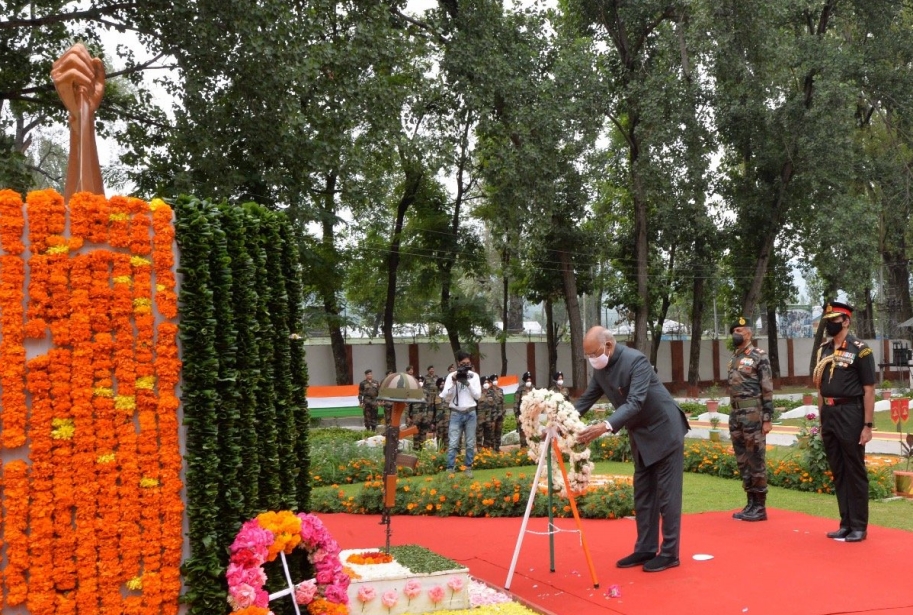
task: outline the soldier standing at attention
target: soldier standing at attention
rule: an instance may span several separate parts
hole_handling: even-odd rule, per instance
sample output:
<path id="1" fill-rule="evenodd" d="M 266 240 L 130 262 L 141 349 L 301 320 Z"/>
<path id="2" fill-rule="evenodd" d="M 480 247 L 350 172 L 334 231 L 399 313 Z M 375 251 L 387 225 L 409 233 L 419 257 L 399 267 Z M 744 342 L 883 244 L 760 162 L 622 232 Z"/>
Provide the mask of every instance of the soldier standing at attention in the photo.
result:
<path id="1" fill-rule="evenodd" d="M 482 384 L 482 394 L 478 400 L 477 409 L 477 419 L 476 440 L 478 448 L 482 448 L 491 449 L 493 444 L 492 422 L 496 406 L 496 399 L 488 377 L 480 376 L 480 380 Z"/>
<path id="2" fill-rule="evenodd" d="M 492 431 L 493 435 L 492 448 L 496 453 L 500 451 L 502 433 L 505 413 L 504 396 L 504 392 L 498 385 L 498 374 L 492 374 L 489 378 L 495 398 L 495 402 L 494 417 L 492 421 Z"/>
<path id="3" fill-rule="evenodd" d="M 828 538 L 850 542 L 859 542 L 866 539 L 868 518 L 868 476 L 865 464 L 865 446 L 872 438 L 875 397 L 875 364 L 872 349 L 848 332 L 853 310 L 852 306 L 834 301 L 825 306 L 822 317 L 829 340 L 821 344 L 817 352 L 813 378 L 819 392 L 818 410 L 821 421 L 821 433 L 828 464 L 832 473 L 841 521 L 839 530 L 827 533 Z"/>
<path id="4" fill-rule="evenodd" d="M 550 390 L 550 391 L 559 393 L 564 396 L 566 401 L 570 401 L 570 396 L 568 388 L 564 386 L 564 377 L 563 372 L 555 372 L 553 379 L 554 383 Z"/>
<path id="5" fill-rule="evenodd" d="M 429 432 L 433 432 L 432 421 L 432 414 L 433 410 L 427 400 L 427 388 L 424 376 L 419 376 L 417 380 L 422 389 L 425 397 L 425 401 L 416 403 L 409 403 L 408 422 L 409 425 L 415 425 L 418 430 L 413 440 L 415 449 L 422 450 L 426 438 Z"/>
<path id="6" fill-rule="evenodd" d="M 449 439 L 449 406 L 444 401 L 442 397 L 442 392 L 445 380 L 442 376 L 435 380 L 435 386 L 433 402 L 434 408 L 433 414 L 435 425 L 435 431 L 438 444 L 438 451 L 443 451 L 447 450 Z"/>
<path id="7" fill-rule="evenodd" d="M 383 409 L 383 417 L 382 422 L 386 425 L 391 417 L 393 406 L 393 401 L 383 401 L 381 405 Z M 386 372 L 385 377 L 393 373 L 393 370 L 388 369 Z"/>
<path id="8" fill-rule="evenodd" d="M 377 398 L 379 394 L 379 383 L 373 379 L 373 371 L 370 369 L 364 371 L 365 379 L 359 384 L 358 401 L 363 411 L 364 426 L 367 431 L 375 432 L 378 425 L 378 411 Z"/>
<path id="9" fill-rule="evenodd" d="M 729 327 L 735 352 L 728 362 L 728 390 L 732 409 L 729 419 L 730 435 L 744 489 L 747 495 L 747 504 L 742 510 L 733 514 L 734 519 L 749 521 L 763 521 L 767 519 L 766 508 L 767 481 L 766 454 L 766 435 L 772 429 L 773 401 L 773 388 L 771 366 L 766 352 L 752 345 L 752 329 L 744 317 L 740 317 Z"/>
<path id="10" fill-rule="evenodd" d="M 531 392 L 533 384 L 531 373 L 528 371 L 523 374 L 521 380 L 521 384 L 518 388 L 515 394 L 515 401 L 514 414 L 517 421 L 517 430 L 519 434 L 520 442 L 520 447 L 527 447 L 528 445 L 525 433 L 521 425 L 520 416 L 520 411 L 522 400 L 526 393 Z"/>

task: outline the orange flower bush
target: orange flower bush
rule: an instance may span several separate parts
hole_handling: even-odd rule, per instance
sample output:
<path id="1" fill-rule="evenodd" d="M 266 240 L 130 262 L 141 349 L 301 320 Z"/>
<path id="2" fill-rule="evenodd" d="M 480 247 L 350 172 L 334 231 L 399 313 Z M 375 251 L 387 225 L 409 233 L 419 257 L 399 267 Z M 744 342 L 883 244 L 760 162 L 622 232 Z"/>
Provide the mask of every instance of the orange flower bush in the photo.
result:
<path id="1" fill-rule="evenodd" d="M 52 190 L 31 192 L 25 200 L 7 189 L 0 193 L 0 318 L 0 448 L 26 450 L 29 460 L 4 463 L 2 478 L 6 508 L 0 539 L 8 558 L 1 575 L 0 609 L 24 605 L 33 613 L 75 614 L 80 613 L 122 614 L 177 613 L 180 586 L 183 502 L 175 388 L 180 376 L 176 326 L 164 319 L 157 326 L 152 272 L 174 292 L 173 233 L 169 207 L 154 214 L 144 200 L 77 193 L 69 201 L 69 237 L 63 236 L 68 220 L 62 197 Z M 27 217 L 29 261 L 22 260 Z M 30 339 L 43 340 L 38 348 L 25 353 Z M 176 299 L 169 307 L 166 319 L 177 316 Z"/>

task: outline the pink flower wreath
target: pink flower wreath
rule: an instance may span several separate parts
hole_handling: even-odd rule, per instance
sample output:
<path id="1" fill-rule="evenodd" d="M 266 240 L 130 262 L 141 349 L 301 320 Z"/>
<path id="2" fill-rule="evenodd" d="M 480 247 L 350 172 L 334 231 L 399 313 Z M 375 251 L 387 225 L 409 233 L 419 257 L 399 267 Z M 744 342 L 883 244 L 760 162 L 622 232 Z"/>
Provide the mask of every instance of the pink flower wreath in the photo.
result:
<path id="1" fill-rule="evenodd" d="M 308 559 L 314 565 L 316 578 L 299 583 L 295 586 L 294 598 L 299 605 L 306 605 L 310 615 L 344 615 L 349 613 L 347 591 L 350 579 L 343 569 L 339 556 L 339 546 L 316 515 L 304 513 L 295 514 L 290 511 L 265 512 L 244 523 L 230 548 L 230 558 L 226 575 L 229 588 L 228 600 L 233 612 L 245 615 L 273 615 L 268 607 L 269 595 L 263 588 L 266 582 L 266 575 L 263 566 L 266 562 L 273 561 L 281 551 L 289 555 L 297 546 L 308 550 Z"/>

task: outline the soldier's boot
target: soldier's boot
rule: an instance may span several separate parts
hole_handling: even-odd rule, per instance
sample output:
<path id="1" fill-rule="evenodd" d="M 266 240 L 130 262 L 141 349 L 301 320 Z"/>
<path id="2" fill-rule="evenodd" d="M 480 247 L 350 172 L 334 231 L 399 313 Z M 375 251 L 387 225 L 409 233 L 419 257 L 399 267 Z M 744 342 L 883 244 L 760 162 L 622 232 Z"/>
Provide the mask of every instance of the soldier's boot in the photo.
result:
<path id="1" fill-rule="evenodd" d="M 766 507 L 766 493 L 757 493 L 755 496 L 755 506 L 743 515 L 742 520 L 747 521 L 763 521 L 767 520 Z"/>
<path id="2" fill-rule="evenodd" d="M 740 511 L 733 513 L 732 518 L 739 520 L 744 520 L 744 515 L 750 511 L 754 507 L 755 501 L 755 493 L 751 492 L 747 492 L 747 502 L 744 508 Z"/>

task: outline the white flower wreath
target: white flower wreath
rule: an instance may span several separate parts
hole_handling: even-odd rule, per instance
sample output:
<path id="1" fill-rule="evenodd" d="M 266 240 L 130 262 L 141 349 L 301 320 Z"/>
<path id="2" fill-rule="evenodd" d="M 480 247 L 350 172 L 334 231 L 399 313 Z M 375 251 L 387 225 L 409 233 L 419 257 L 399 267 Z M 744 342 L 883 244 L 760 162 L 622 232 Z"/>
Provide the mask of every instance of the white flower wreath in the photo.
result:
<path id="1" fill-rule="evenodd" d="M 528 453 L 531 459 L 538 460 L 541 454 L 541 446 L 549 430 L 554 427 L 554 437 L 560 451 L 569 456 L 570 464 L 568 475 L 571 491 L 575 493 L 581 493 L 586 490 L 594 465 L 590 460 L 590 450 L 588 446 L 577 443 L 577 434 L 587 427 L 579 418 L 579 414 L 572 404 L 568 402 L 562 394 L 544 389 L 534 389 L 523 397 L 520 409 L 520 425 L 527 437 L 529 448 Z M 567 492 L 557 460 L 552 454 L 552 488 L 566 498 Z M 544 426 L 541 418 L 544 413 Z"/>

